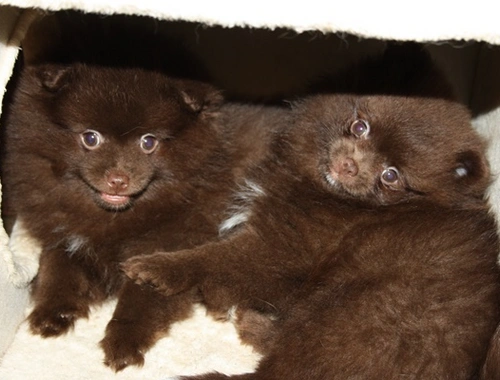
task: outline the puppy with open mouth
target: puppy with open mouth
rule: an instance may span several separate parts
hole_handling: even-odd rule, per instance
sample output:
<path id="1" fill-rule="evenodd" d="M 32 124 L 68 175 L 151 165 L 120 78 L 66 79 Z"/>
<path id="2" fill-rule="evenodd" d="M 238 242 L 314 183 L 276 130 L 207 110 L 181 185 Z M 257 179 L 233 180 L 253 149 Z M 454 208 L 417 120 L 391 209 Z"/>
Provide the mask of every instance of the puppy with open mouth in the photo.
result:
<path id="1" fill-rule="evenodd" d="M 218 226 L 224 218 L 224 210 L 237 176 L 266 153 L 267 130 L 248 129 L 249 112 L 255 116 L 256 126 L 263 125 L 261 111 L 241 105 L 224 105 L 219 91 L 205 83 L 171 78 L 159 73 L 135 68 L 117 68 L 80 64 L 65 65 L 46 64 L 25 66 L 6 119 L 2 176 L 5 202 L 42 247 L 39 271 L 33 283 L 34 309 L 28 318 L 32 332 L 45 337 L 59 336 L 69 331 L 77 319 L 87 317 L 90 307 L 112 296 L 118 296 L 118 304 L 101 343 L 107 365 L 117 371 L 129 365 L 142 365 L 146 350 L 168 332 L 171 323 L 189 316 L 197 296 L 192 291 L 169 299 L 127 281 L 119 269 L 119 263 L 144 251 L 187 248 L 218 238 Z M 256 148 L 250 134 L 255 134 Z"/>

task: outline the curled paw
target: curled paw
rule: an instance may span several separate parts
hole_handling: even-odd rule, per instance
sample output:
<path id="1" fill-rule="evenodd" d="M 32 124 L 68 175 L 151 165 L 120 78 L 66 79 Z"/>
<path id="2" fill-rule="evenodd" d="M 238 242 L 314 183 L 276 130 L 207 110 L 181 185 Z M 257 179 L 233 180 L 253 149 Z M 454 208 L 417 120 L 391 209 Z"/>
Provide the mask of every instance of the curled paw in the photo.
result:
<path id="1" fill-rule="evenodd" d="M 150 255 L 133 257 L 121 264 L 121 268 L 126 275 L 138 285 L 147 285 L 166 295 L 172 295 L 186 289 L 186 278 L 182 272 L 176 269 L 176 264 L 174 260 L 166 254 L 160 253 Z"/>
<path id="2" fill-rule="evenodd" d="M 142 367 L 144 363 L 144 355 L 138 347 L 132 347 L 121 344 L 120 345 L 114 344 L 114 345 L 104 340 L 101 342 L 101 346 L 105 352 L 104 364 L 112 369 L 116 372 L 120 371 L 131 365 Z"/>
<path id="3" fill-rule="evenodd" d="M 144 352 L 146 350 L 144 342 L 142 342 L 140 337 L 137 337 L 132 333 L 133 327 L 125 325 L 123 327 L 119 321 L 115 320 L 108 325 L 106 336 L 101 340 L 100 345 L 104 352 L 104 364 L 111 368 L 116 372 L 120 371 L 131 365 L 141 367 L 144 365 Z"/>
<path id="4" fill-rule="evenodd" d="M 56 337 L 66 333 L 73 328 L 76 320 L 80 318 L 88 318 L 88 308 L 81 308 L 71 305 L 61 305 L 52 307 L 46 306 L 37 306 L 29 316 L 28 319 L 32 333 L 46 337 Z"/>

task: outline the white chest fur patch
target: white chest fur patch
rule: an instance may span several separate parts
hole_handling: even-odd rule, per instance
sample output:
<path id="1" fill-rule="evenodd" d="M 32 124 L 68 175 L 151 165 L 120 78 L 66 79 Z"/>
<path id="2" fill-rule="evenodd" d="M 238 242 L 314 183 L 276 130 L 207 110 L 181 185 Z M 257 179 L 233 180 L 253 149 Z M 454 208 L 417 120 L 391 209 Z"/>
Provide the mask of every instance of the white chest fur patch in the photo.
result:
<path id="1" fill-rule="evenodd" d="M 88 239 L 84 237 L 77 235 L 72 235 L 67 238 L 67 240 L 65 250 L 67 254 L 71 256 L 72 255 L 81 250 L 88 244 Z"/>
<path id="2" fill-rule="evenodd" d="M 259 185 L 254 182 L 249 180 L 245 180 L 244 184 L 240 186 L 240 190 L 234 195 L 234 200 L 228 211 L 228 218 L 221 223 L 219 227 L 219 234 L 224 235 L 236 227 L 246 222 L 250 218 L 252 206 L 256 198 L 266 195 L 264 191 Z"/>

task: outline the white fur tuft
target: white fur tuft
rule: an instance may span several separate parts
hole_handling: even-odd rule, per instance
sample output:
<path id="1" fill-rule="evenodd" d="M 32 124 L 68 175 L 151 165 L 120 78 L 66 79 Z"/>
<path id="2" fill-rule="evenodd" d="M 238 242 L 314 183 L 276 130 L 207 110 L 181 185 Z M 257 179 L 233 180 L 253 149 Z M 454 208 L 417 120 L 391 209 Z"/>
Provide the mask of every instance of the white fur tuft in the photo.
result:
<path id="1" fill-rule="evenodd" d="M 251 208 L 253 203 L 256 198 L 264 196 L 265 193 L 261 186 L 250 180 L 245 180 L 244 185 L 241 186 L 239 191 L 234 195 L 234 203 L 229 208 L 229 217 L 222 222 L 219 227 L 219 234 L 223 235 L 240 225 L 248 221 L 251 215 Z"/>
<path id="2" fill-rule="evenodd" d="M 235 214 L 231 216 L 227 219 L 222 222 L 219 227 L 219 234 L 222 235 L 226 233 L 236 227 L 248 221 L 250 214 L 249 210 L 243 210 L 243 211 L 237 214 Z"/>
<path id="3" fill-rule="evenodd" d="M 227 315 L 227 320 L 234 323 L 236 321 L 237 317 L 236 313 L 237 311 L 237 306 L 231 306 L 233 307 L 229 308 Z"/>
<path id="4" fill-rule="evenodd" d="M 337 182 L 330 173 L 327 173 L 325 176 L 326 179 L 329 184 L 333 186 L 337 186 Z"/>
<path id="5" fill-rule="evenodd" d="M 65 250 L 67 254 L 71 256 L 81 249 L 88 243 L 88 239 L 84 237 L 76 235 L 72 235 L 68 237 L 66 246 Z"/>

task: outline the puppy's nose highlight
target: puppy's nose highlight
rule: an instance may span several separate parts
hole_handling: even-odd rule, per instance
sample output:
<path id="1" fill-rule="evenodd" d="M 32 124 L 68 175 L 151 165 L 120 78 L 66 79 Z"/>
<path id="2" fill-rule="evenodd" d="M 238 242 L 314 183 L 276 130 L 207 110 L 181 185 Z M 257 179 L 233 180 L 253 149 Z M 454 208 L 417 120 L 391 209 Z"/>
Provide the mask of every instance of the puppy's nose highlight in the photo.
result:
<path id="1" fill-rule="evenodd" d="M 106 176 L 108 177 L 106 178 L 108 186 L 117 193 L 124 191 L 128 188 L 129 182 L 129 177 L 124 174 L 112 173 Z"/>
<path id="2" fill-rule="evenodd" d="M 346 157 L 348 158 L 343 158 L 336 166 L 336 170 L 339 174 L 339 175 L 355 177 L 358 173 L 358 167 L 353 159 Z"/>

